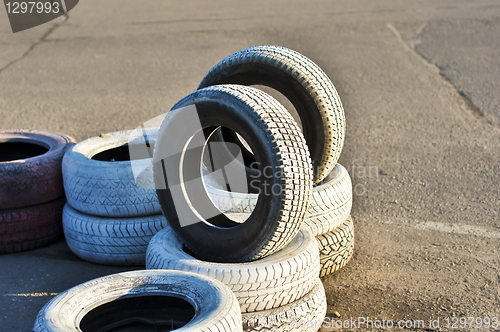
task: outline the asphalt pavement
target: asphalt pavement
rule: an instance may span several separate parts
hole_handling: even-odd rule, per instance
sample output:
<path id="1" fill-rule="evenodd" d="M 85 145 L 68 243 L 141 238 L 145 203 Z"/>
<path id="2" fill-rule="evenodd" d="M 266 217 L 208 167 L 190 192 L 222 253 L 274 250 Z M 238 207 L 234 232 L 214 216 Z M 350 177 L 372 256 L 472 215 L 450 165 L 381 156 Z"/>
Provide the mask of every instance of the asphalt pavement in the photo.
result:
<path id="1" fill-rule="evenodd" d="M 355 255 L 345 269 L 324 279 L 328 302 L 328 316 L 332 319 L 369 318 L 373 320 L 424 321 L 425 325 L 410 330 L 452 330 L 453 317 L 500 317 L 500 195 L 500 101 L 500 2 L 493 0 L 463 1 L 422 0 L 407 2 L 391 0 L 318 1 L 178 1 L 86 0 L 79 3 L 68 15 L 32 29 L 12 34 L 4 7 L 0 7 L 0 128 L 35 128 L 65 133 L 81 140 L 104 133 L 134 128 L 146 121 L 169 110 L 179 99 L 193 91 L 210 68 L 229 54 L 252 45 L 271 44 L 285 46 L 306 55 L 323 69 L 337 88 L 345 109 L 347 125 L 346 141 L 340 163 L 348 169 L 354 185 L 353 216 L 355 224 Z M 129 269 L 102 266 L 82 261 L 62 241 L 48 247 L 26 252 L 0 256 L 0 332 L 29 331 L 40 308 L 56 294 L 89 279 Z M 367 329 L 357 327 L 345 330 L 362 331 Z M 439 318 L 439 327 L 429 324 Z"/>

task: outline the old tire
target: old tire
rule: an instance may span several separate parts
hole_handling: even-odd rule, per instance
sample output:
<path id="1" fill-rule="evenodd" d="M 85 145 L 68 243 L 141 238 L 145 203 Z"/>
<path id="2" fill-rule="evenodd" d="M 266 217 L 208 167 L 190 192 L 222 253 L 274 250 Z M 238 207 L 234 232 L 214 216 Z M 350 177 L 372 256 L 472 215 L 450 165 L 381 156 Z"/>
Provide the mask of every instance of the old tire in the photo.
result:
<path id="1" fill-rule="evenodd" d="M 290 244 L 281 250 L 265 258 L 247 263 L 215 263 L 199 260 L 186 252 L 182 242 L 171 229 L 165 229 L 161 231 L 152 239 L 148 248 L 146 259 L 146 268 L 151 269 L 169 269 L 200 273 L 217 279 L 229 286 L 238 299 L 242 312 L 254 312 L 274 308 L 288 304 L 307 294 L 314 287 L 319 271 L 319 260 L 317 244 L 313 236 L 308 229 L 303 227 Z"/>
<path id="2" fill-rule="evenodd" d="M 70 136 L 39 130 L 0 130 L 0 209 L 3 210 L 36 205 L 55 200 L 64 196 L 63 182 L 61 172 L 61 164 L 64 153 L 75 141 Z"/>
<path id="3" fill-rule="evenodd" d="M 64 197 L 56 200 L 32 206 L 14 209 L 0 210 L 0 254 L 12 253 L 22 251 L 34 249 L 48 245 L 63 238 L 62 217 L 62 212 L 65 201 Z"/>
<path id="4" fill-rule="evenodd" d="M 315 236 L 329 232 L 340 226 L 347 218 L 350 214 L 352 205 L 352 183 L 348 172 L 342 165 L 337 164 L 327 178 L 317 185 L 313 187 L 311 201 L 305 217 L 304 222 L 310 229 Z M 217 188 L 216 185 L 205 180 L 207 191 L 215 205 L 222 211 L 226 213 L 248 214 L 252 212 L 258 200 L 258 195 L 254 194 L 233 193 Z"/>
<path id="5" fill-rule="evenodd" d="M 74 209 L 87 214 L 106 217 L 127 217 L 160 214 L 161 210 L 153 183 L 151 155 L 142 159 L 134 161 L 135 166 L 145 171 L 136 179 L 133 171 L 129 153 L 129 144 L 134 136 L 135 131 L 121 131 L 90 138 L 79 143 L 69 149 L 63 159 L 62 168 L 65 192 L 68 202 Z M 148 130 L 148 136 L 153 142 L 156 137 L 156 130 Z M 115 158 L 115 162 L 103 160 L 109 160 Z"/>
<path id="6" fill-rule="evenodd" d="M 327 178 L 318 185 L 314 187 L 310 206 L 307 212 L 304 223 L 309 226 L 312 232 L 316 236 L 329 232 L 339 227 L 347 219 L 350 214 L 352 205 L 352 183 L 348 172 L 342 165 L 337 164 Z"/>
<path id="7" fill-rule="evenodd" d="M 320 277 L 323 277 L 333 273 L 343 268 L 349 261 L 352 257 L 354 249 L 354 226 L 352 217 L 348 217 L 346 221 L 336 229 L 330 232 L 320 235 L 316 237 L 320 253 L 320 262 L 321 268 L 320 273 Z"/>
<path id="8" fill-rule="evenodd" d="M 222 60 L 208 72 L 199 85 L 199 89 L 209 86 L 222 84 L 265 85 L 278 91 L 288 98 L 295 108 L 302 122 L 302 129 L 311 154 L 312 164 L 314 168 L 314 184 L 319 183 L 329 174 L 337 162 L 343 146 L 345 130 L 345 118 L 342 103 L 334 86 L 326 74 L 312 61 L 300 53 L 283 47 L 266 45 L 250 47 L 239 51 Z"/>
<path id="9" fill-rule="evenodd" d="M 130 266 L 144 266 L 147 247 L 150 241 L 155 234 L 162 229 L 169 226 L 167 222 L 162 214 L 157 215 L 125 218 L 109 218 L 87 215 L 77 211 L 66 204 L 63 214 L 63 222 L 64 232 L 68 246 L 73 253 L 84 260 L 105 265 Z"/>
<path id="10" fill-rule="evenodd" d="M 321 280 L 317 277 L 315 287 L 307 294 L 303 297 L 287 305 L 273 309 L 249 313 L 242 313 L 243 330 L 246 332 L 287 332 L 291 331 L 298 332 L 316 332 L 323 324 L 327 309 L 327 301 L 324 288 Z"/>
<path id="11" fill-rule="evenodd" d="M 218 332 L 242 332 L 241 317 L 237 300 L 228 287 L 216 280 L 201 275 L 177 271 L 146 271 L 142 270 L 115 274 L 92 280 L 67 290 L 50 300 L 40 311 L 36 319 L 33 332 L 108 331 L 115 328 L 135 327 L 134 331 L 157 328 L 179 327 L 174 331 L 185 332 L 213 331 Z"/>
<path id="12" fill-rule="evenodd" d="M 154 153 L 154 173 L 158 196 L 164 213 L 170 225 L 196 255 L 206 261 L 231 262 L 245 262 L 265 257 L 280 250 L 293 239 L 299 230 L 309 204 L 312 182 L 312 171 L 306 143 L 296 123 L 286 109 L 273 98 L 260 90 L 244 86 L 228 85 L 210 87 L 196 91 L 179 101 L 167 115 L 160 129 Z M 201 168 L 203 146 L 190 147 L 196 141 L 206 144 L 205 131 L 219 126 L 226 127 L 242 135 L 254 150 L 262 168 L 268 170 L 267 175 L 260 178 L 260 194 L 254 211 L 244 223 L 235 223 L 214 206 L 205 188 Z M 268 188 L 279 188 L 274 192 Z"/>

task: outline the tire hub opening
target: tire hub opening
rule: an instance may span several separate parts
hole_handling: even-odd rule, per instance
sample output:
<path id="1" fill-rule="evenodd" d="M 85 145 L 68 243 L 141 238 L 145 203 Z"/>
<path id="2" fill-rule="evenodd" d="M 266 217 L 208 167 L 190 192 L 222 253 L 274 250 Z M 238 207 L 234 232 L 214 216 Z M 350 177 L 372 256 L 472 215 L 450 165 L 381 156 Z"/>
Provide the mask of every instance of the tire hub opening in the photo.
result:
<path id="1" fill-rule="evenodd" d="M 34 143 L 26 142 L 0 142 L 0 162 L 6 162 L 10 161 L 26 159 L 31 158 L 47 153 L 49 149 L 43 146 Z"/>
<path id="2" fill-rule="evenodd" d="M 109 162 L 130 161 L 130 151 L 133 150 L 134 152 L 134 160 L 151 158 L 153 157 L 149 153 L 154 150 L 154 144 L 150 143 L 146 150 L 143 145 L 132 145 L 126 144 L 100 152 L 91 157 L 92 160 L 95 160 Z"/>
<path id="3" fill-rule="evenodd" d="M 190 303 L 183 299 L 172 296 L 151 295 L 153 296 L 147 296 L 131 297 L 118 299 L 100 306 L 92 310 L 84 316 L 80 323 L 80 329 L 84 332 L 163 332 L 176 330 L 184 326 L 190 322 L 195 315 L 195 309 Z"/>
<path id="4" fill-rule="evenodd" d="M 256 205 L 249 203 L 252 199 L 256 201 L 258 196 L 247 198 L 246 195 L 257 192 L 259 183 L 258 179 L 258 175 L 248 173 L 244 162 L 243 149 L 252 154 L 255 161 L 251 147 L 243 137 L 236 132 L 226 127 L 219 127 L 208 139 L 205 146 L 202 158 L 202 173 L 204 181 L 205 190 L 213 204 L 229 219 L 239 224 L 244 222 L 250 217 Z M 239 144 L 224 141 L 225 134 L 238 138 Z M 258 166 L 256 166 L 255 174 L 259 173 Z"/>

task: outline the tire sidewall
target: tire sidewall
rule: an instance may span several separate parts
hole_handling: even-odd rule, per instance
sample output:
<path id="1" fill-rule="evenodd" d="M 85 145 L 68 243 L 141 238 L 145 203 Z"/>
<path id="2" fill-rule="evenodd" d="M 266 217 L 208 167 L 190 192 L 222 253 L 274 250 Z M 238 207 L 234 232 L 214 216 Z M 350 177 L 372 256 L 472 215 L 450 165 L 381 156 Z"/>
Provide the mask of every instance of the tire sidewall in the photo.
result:
<path id="1" fill-rule="evenodd" d="M 268 234 L 274 230 L 275 224 L 274 220 L 278 220 L 283 204 L 284 195 L 260 194 L 257 204 L 252 214 L 245 223 L 229 228 L 214 227 L 202 221 L 187 226 L 183 226 L 177 214 L 171 191 L 167 182 L 166 189 L 157 189 L 158 195 L 163 212 L 171 226 L 195 253 L 202 257 L 215 257 L 219 262 L 242 261 L 247 260 L 246 254 L 254 248 L 261 246 Z M 280 165 L 276 163 L 270 143 L 260 127 L 256 124 L 258 119 L 254 117 L 248 105 L 235 98 L 220 99 L 215 95 L 210 98 L 204 97 L 196 97 L 200 89 L 174 106 L 165 119 L 160 130 L 154 156 L 155 164 L 154 168 L 156 184 L 164 181 L 160 152 L 164 155 L 169 155 L 168 146 L 184 146 L 185 142 L 182 138 L 175 142 L 176 137 L 169 136 L 170 129 L 179 125 L 175 119 L 177 112 L 183 112 L 183 108 L 195 104 L 202 128 L 213 126 L 223 125 L 241 134 L 256 152 L 256 159 L 265 167 L 270 166 L 272 174 L 278 174 L 277 170 Z M 261 178 L 260 185 L 270 188 L 278 186 L 283 189 L 284 183 L 283 179 L 272 176 Z M 173 178 L 179 178 L 177 167 L 171 167 L 168 172 L 176 172 Z M 200 173 L 200 182 L 202 177 Z"/>
<path id="2" fill-rule="evenodd" d="M 98 153 L 128 144 L 133 131 L 120 131 L 86 139 L 67 150 L 62 162 L 62 172 L 64 180 L 64 187 L 67 199 L 70 205 L 80 211 L 92 215 L 117 217 L 124 216 L 131 216 L 150 215 L 162 212 L 154 188 L 146 188 L 138 186 L 137 182 L 141 175 L 136 179 L 133 168 L 144 170 L 144 174 L 152 170 L 152 158 L 136 160 L 110 162 L 91 159 Z M 105 207 L 101 202 L 88 200 L 80 193 L 73 190 L 74 181 L 81 181 L 80 185 L 88 187 L 86 191 L 92 195 L 93 183 L 98 183 L 107 190 L 114 192 L 111 197 L 128 202 L 127 206 L 108 203 Z M 149 130 L 148 137 L 156 139 L 156 130 Z M 114 182 L 121 182 L 125 187 L 115 188 Z M 141 201 L 135 199 L 139 196 L 147 198 Z M 97 187 L 97 192 L 102 188 Z"/>
<path id="3" fill-rule="evenodd" d="M 211 80 L 203 80 L 199 85 L 198 89 L 208 86 L 223 84 L 239 84 L 248 86 L 255 85 L 263 85 L 275 89 L 284 95 L 292 104 L 299 115 L 302 125 L 302 131 L 309 147 L 313 167 L 320 167 L 325 145 L 323 131 L 317 128 L 323 128 L 324 124 L 318 111 L 313 111 L 319 107 L 314 99 L 306 89 L 300 83 L 296 78 L 281 70 L 267 63 L 254 62 L 251 66 L 244 64 L 235 64 L 227 68 L 227 75 Z"/>
<path id="4" fill-rule="evenodd" d="M 0 162 L 0 172 L 2 175 L 0 182 L 0 209 L 9 209 L 35 205 L 51 201 L 64 196 L 64 192 L 61 165 L 64 153 L 75 143 L 74 139 L 68 136 L 51 132 L 38 130 L 0 130 L 0 140 L 8 140 L 11 142 L 22 142 L 40 145 L 48 149 L 46 153 L 26 159 L 4 162 Z"/>
<path id="5" fill-rule="evenodd" d="M 179 297 L 190 303 L 195 309 L 195 317 L 186 325 L 177 331 L 198 331 L 204 328 L 209 328 L 219 323 L 220 318 L 233 314 L 232 310 L 236 299 L 229 289 L 219 281 L 198 274 L 175 271 L 134 271 L 111 275 L 90 281 L 72 288 L 58 295 L 45 305 L 40 312 L 33 331 L 38 332 L 80 331 L 79 325 L 84 316 L 92 310 L 104 304 L 120 298 L 158 295 Z"/>

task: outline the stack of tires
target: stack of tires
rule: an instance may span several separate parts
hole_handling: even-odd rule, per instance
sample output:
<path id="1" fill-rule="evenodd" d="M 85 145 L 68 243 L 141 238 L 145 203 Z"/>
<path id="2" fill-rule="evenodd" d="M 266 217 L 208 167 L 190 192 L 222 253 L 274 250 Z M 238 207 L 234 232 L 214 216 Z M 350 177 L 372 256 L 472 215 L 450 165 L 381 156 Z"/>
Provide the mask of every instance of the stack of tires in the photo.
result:
<path id="1" fill-rule="evenodd" d="M 354 249 L 354 225 L 350 213 L 352 205 L 352 187 L 351 180 L 347 171 L 342 165 L 337 164 L 334 169 L 321 184 L 314 187 L 311 205 L 304 223 L 309 227 L 315 236 L 319 248 L 320 256 L 320 276 L 323 277 L 333 273 L 344 267 L 352 257 Z"/>
<path id="2" fill-rule="evenodd" d="M 341 101 L 335 88 L 326 74 L 311 60 L 292 50 L 275 46 L 255 46 L 236 52 L 220 62 L 209 71 L 200 84 L 200 88 L 218 84 L 262 85 L 277 91 L 290 101 L 294 109 L 289 110 L 298 116 L 311 155 L 314 174 L 314 185 L 310 205 L 305 217 L 304 223 L 309 226 L 318 243 L 320 254 L 322 277 L 337 271 L 346 265 L 352 256 L 354 247 L 354 226 L 350 214 L 352 203 L 352 184 L 347 170 L 341 165 L 337 163 L 343 147 L 345 128 L 345 118 Z M 258 195 L 233 193 L 208 188 L 213 201 L 223 212 L 251 212 L 257 203 Z M 247 151 L 244 146 L 240 146 L 243 152 Z M 252 173 L 251 169 L 247 168 L 248 173 Z"/>
<path id="3" fill-rule="evenodd" d="M 259 331 L 318 330 L 326 313 L 326 297 L 319 276 L 324 276 L 343 267 L 351 257 L 353 249 L 353 226 L 349 217 L 352 201 L 351 181 L 345 168 L 336 163 L 342 147 L 345 127 L 343 109 L 335 89 L 326 75 L 312 61 L 293 51 L 276 46 L 260 46 L 239 51 L 220 62 L 204 78 L 198 90 L 178 102 L 167 115 L 160 129 L 154 157 L 155 183 L 162 208 L 171 227 L 160 231 L 153 239 L 148 248 L 146 263 L 147 269 L 169 269 L 200 273 L 222 281 L 231 288 L 240 302 L 244 331 Z M 212 183 L 204 176 L 196 183 L 203 157 L 200 152 L 188 155 L 199 134 L 204 132 L 205 149 L 210 136 L 228 143 L 238 144 L 244 156 L 245 179 L 254 177 L 257 184 L 257 194 L 227 191 Z M 286 109 L 267 93 L 244 85 L 266 85 L 279 91 L 291 101 L 302 122 L 302 131 Z M 186 125 L 180 130 L 175 129 L 189 122 L 191 117 L 199 118 L 199 129 Z M 244 222 L 231 219 L 231 213 L 242 214 L 246 213 Z M 265 192 L 264 188 L 274 188 L 277 184 L 280 191 Z M 175 142 L 184 148 L 175 151 Z M 263 174 L 266 168 L 271 169 L 270 175 Z M 187 177 L 190 184 L 181 184 Z"/>
<path id="4" fill-rule="evenodd" d="M 74 141 L 70 136 L 39 130 L 0 130 L 0 254 L 11 253 L 38 248 L 55 242 L 63 237 L 61 217 L 62 211 L 65 201 L 61 169 L 61 162 L 66 149 L 73 145 Z"/>
<path id="5" fill-rule="evenodd" d="M 345 126 L 343 108 L 334 86 L 317 65 L 299 53 L 277 46 L 258 46 L 239 51 L 220 62 L 203 79 L 198 90 L 185 97 L 172 107 L 157 132 L 145 132 L 140 141 L 144 164 L 132 168 L 129 151 L 136 142 L 130 131 L 98 136 L 77 144 L 63 158 L 63 173 L 68 204 L 64 211 L 64 229 L 68 244 L 75 254 L 90 261 L 109 264 L 134 264 L 145 261 L 148 270 L 123 273 L 94 280 L 68 290 L 50 301 L 40 312 L 33 331 L 100 331 L 117 329 L 204 331 L 316 331 L 321 327 L 327 308 L 325 292 L 320 278 L 343 267 L 352 255 L 354 242 L 353 225 L 350 213 L 352 202 L 351 180 L 346 170 L 337 162 L 343 145 Z M 289 110 L 268 94 L 248 85 L 264 85 L 279 91 L 291 102 L 298 118 L 294 119 Z M 164 214 L 157 222 L 140 224 L 142 219 L 153 220 L 160 211 Z"/>
<path id="6" fill-rule="evenodd" d="M 131 266 L 144 266 L 147 247 L 152 236 L 168 225 L 162 213 L 152 181 L 152 158 L 147 154 L 134 162 L 142 165 L 143 172 L 138 175 L 133 172 L 129 151 L 135 143 L 136 136 L 133 131 L 122 131 L 92 137 L 77 144 L 67 151 L 63 159 L 62 170 L 66 195 L 68 202 L 64 208 L 63 219 L 64 232 L 68 246 L 78 257 L 91 262 L 108 265 Z M 156 135 L 156 131 L 151 130 L 147 132 L 153 146 Z"/>
<path id="7" fill-rule="evenodd" d="M 161 230 L 153 239 L 148 247 L 146 267 L 150 269 L 168 269 L 200 273 L 220 280 L 231 288 L 240 304 L 244 331 L 266 329 L 273 330 L 286 328 L 297 322 L 314 318 L 322 320 L 326 313 L 326 297 L 319 276 L 319 251 L 314 237 L 307 227 L 301 227 L 310 201 L 312 185 L 312 167 L 306 142 L 299 128 L 287 110 L 272 97 L 257 89 L 236 85 L 219 85 L 201 89 L 189 95 L 177 103 L 167 115 L 160 129 L 154 153 L 154 168 L 155 182 L 157 190 L 162 209 L 172 229 Z M 236 128 L 237 132 L 247 139 L 262 167 L 271 167 L 270 176 L 260 178 L 261 186 L 273 187 L 277 184 L 282 189 L 279 193 L 262 191 L 253 213 L 242 223 L 237 223 L 214 209 L 200 173 L 203 149 L 191 148 L 190 143 L 196 140 L 197 135 L 204 135 L 204 129 L 213 127 Z M 199 127 L 186 125 L 193 116 L 201 123 Z M 175 150 L 178 143 L 182 151 Z M 182 130 L 175 130 L 183 125 Z"/>

